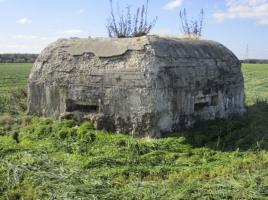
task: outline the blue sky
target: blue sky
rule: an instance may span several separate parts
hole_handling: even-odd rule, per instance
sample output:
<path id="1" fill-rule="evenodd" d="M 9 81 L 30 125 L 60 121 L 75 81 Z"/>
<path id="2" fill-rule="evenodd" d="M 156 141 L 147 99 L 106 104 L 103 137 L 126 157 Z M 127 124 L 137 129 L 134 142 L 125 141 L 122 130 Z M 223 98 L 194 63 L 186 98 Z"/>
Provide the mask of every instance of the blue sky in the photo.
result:
<path id="1" fill-rule="evenodd" d="M 0 53 L 40 53 L 42 49 L 52 42 L 59 38 L 78 37 L 103 37 L 107 36 L 106 27 L 106 22 L 109 15 L 109 0 L 7 0 L 0 0 L 0 25 L 2 29 L 0 33 Z M 249 58 L 264 58 L 268 59 L 268 0 L 150 0 L 149 11 L 149 16 L 152 18 L 158 15 L 158 20 L 156 26 L 151 32 L 164 35 L 175 35 L 180 36 L 179 10 L 185 8 L 187 9 L 189 17 L 196 17 L 202 7 L 205 11 L 205 24 L 203 34 L 203 38 L 219 41 L 233 51 L 238 57 L 242 59 L 246 57 L 246 46 L 249 45 Z M 135 8 L 139 5 L 145 2 L 145 0 L 113 0 L 123 8 L 128 4 Z"/>

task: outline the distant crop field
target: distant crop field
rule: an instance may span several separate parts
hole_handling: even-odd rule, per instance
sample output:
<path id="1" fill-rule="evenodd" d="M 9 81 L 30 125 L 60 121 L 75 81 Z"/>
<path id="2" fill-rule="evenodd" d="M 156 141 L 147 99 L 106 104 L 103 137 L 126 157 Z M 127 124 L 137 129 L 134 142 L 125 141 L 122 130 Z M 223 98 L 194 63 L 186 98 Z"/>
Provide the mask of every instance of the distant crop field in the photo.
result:
<path id="1" fill-rule="evenodd" d="M 27 109 L 27 104 L 26 106 L 27 98 L 26 88 L 27 86 L 27 80 L 31 70 L 32 64 L 0 64 L 0 113 L 4 113 L 6 112 L 16 114 Z"/>
<path id="2" fill-rule="evenodd" d="M 245 80 L 246 96 L 246 100 L 247 104 L 253 104 L 257 99 L 262 100 L 267 100 L 268 98 L 268 64 L 244 64 L 243 67 L 243 72 Z"/>
<path id="3" fill-rule="evenodd" d="M 33 64 L 0 64 L 0 94 L 7 93 L 5 94 L 12 92 L 10 91 L 19 88 L 25 88 L 27 83 L 27 81 L 32 65 Z"/>

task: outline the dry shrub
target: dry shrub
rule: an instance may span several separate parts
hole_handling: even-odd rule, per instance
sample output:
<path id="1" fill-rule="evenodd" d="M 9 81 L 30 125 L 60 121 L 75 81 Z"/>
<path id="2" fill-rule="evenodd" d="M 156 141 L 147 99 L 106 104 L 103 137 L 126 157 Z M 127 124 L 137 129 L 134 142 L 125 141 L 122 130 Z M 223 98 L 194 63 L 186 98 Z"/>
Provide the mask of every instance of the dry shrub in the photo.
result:
<path id="1" fill-rule="evenodd" d="M 185 8 L 183 11 L 180 11 L 180 15 L 179 13 L 181 25 L 182 31 L 184 35 L 184 37 L 186 37 L 190 39 L 199 39 L 202 35 L 204 20 L 204 12 L 203 8 L 200 12 L 200 15 L 199 19 L 195 20 L 194 19 L 190 20 L 189 20 L 187 16 L 187 12 Z"/>
<path id="2" fill-rule="evenodd" d="M 108 20 L 107 28 L 109 36 L 110 37 L 124 38 L 133 37 L 138 37 L 143 36 L 149 34 L 151 30 L 154 26 L 157 20 L 156 16 L 153 21 L 149 22 L 148 21 L 148 7 L 149 1 L 147 0 L 145 4 L 138 8 L 137 9 L 135 14 L 131 14 L 131 9 L 129 5 L 126 7 L 126 11 L 122 10 L 121 11 L 118 5 L 117 14 L 117 18 L 114 13 L 113 2 L 114 1 L 110 0 L 111 10 L 111 15 L 109 19 Z"/>

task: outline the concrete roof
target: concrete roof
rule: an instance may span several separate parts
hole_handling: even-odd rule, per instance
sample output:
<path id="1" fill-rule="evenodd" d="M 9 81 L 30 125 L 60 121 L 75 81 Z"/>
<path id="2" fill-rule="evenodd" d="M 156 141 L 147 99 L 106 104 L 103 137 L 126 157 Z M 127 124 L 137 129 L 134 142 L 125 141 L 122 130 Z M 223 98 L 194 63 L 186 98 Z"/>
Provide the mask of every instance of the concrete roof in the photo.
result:
<path id="1" fill-rule="evenodd" d="M 152 35 L 154 36 L 146 36 L 134 38 L 91 38 L 79 39 L 81 38 L 63 39 L 59 40 L 54 44 L 59 48 L 63 48 L 65 51 L 74 56 L 82 55 L 85 53 L 91 53 L 99 57 L 110 57 L 123 55 L 125 53 L 130 50 L 144 50 L 146 46 L 150 46 L 154 51 L 156 56 L 164 57 L 191 58 L 223 58 L 227 55 L 229 60 L 232 56 L 234 60 L 238 58 L 229 50 L 225 47 L 219 43 L 213 41 L 205 40 L 200 40 L 184 39 L 172 37 L 162 37 Z"/>

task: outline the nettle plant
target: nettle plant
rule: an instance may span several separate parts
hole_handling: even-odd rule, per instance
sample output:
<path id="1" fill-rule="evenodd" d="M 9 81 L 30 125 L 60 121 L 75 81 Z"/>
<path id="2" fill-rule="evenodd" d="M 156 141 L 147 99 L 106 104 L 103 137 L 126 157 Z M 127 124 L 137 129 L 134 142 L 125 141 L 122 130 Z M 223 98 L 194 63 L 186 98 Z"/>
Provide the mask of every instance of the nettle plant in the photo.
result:
<path id="1" fill-rule="evenodd" d="M 187 16 L 187 12 L 185 8 L 184 10 L 181 10 L 179 14 L 180 18 L 181 25 L 182 31 L 185 36 L 189 38 L 198 39 L 202 36 L 203 27 L 204 21 L 204 10 L 202 9 L 201 8 L 200 15 L 199 19 L 195 19 L 189 20 Z"/>
<path id="2" fill-rule="evenodd" d="M 125 10 L 121 10 L 118 5 L 117 11 L 117 15 L 115 15 L 113 4 L 113 0 L 110 0 L 111 12 L 110 16 L 108 19 L 107 24 L 107 28 L 109 36 L 110 37 L 124 38 L 131 37 L 138 37 L 146 35 L 148 35 L 153 27 L 155 26 L 157 20 L 156 16 L 152 21 L 148 22 L 148 8 L 149 0 L 147 0 L 145 4 L 144 4 L 140 7 L 138 7 L 135 13 L 131 13 L 131 7 L 128 5 Z"/>

